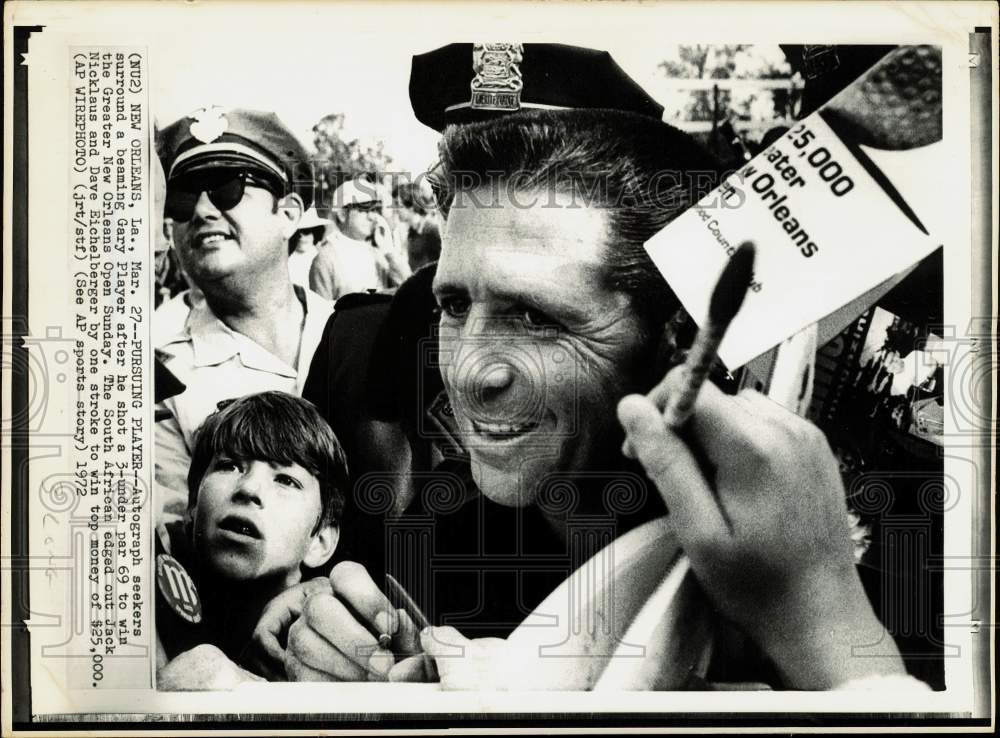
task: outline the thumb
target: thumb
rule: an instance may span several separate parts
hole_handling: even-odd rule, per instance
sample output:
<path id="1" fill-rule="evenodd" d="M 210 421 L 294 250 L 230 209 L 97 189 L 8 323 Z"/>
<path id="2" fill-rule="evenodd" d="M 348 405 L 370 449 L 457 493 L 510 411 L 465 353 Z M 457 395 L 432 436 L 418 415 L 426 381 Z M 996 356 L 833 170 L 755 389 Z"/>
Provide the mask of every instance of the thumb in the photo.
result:
<path id="1" fill-rule="evenodd" d="M 426 627 L 420 634 L 421 645 L 429 660 L 425 665 L 428 681 L 448 682 L 451 674 L 451 681 L 466 682 L 459 676 L 469 669 L 463 656 L 469 656 L 472 642 L 460 634 L 455 628 L 448 626 Z"/>
<path id="2" fill-rule="evenodd" d="M 422 654 L 403 659 L 394 665 L 388 673 L 388 682 L 424 682 L 428 681 L 425 663 L 428 657 Z"/>
<path id="3" fill-rule="evenodd" d="M 425 653 L 438 659 L 448 660 L 467 655 L 472 642 L 460 634 L 458 630 L 450 626 L 438 626 L 424 628 L 420 634 L 421 647 Z"/>
<path id="4" fill-rule="evenodd" d="M 672 429 L 668 428 L 661 413 L 649 398 L 641 395 L 630 395 L 623 398 L 618 405 L 618 416 L 636 458 L 643 466 L 648 477 L 653 481 L 663 498 L 683 544 L 693 537 L 701 541 L 727 529 L 714 493 L 687 445 Z"/>
<path id="5" fill-rule="evenodd" d="M 262 655 L 279 665 L 283 663 L 285 650 L 280 643 L 280 639 L 292 622 L 300 616 L 307 590 L 307 585 L 278 596 L 265 607 L 254 633 L 256 639 Z"/>

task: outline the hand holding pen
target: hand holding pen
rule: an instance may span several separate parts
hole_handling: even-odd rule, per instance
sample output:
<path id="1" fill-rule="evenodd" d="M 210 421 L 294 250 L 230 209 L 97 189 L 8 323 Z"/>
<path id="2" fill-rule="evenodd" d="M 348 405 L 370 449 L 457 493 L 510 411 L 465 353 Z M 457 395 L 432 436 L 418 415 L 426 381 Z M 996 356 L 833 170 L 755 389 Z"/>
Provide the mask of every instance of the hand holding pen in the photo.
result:
<path id="1" fill-rule="evenodd" d="M 874 671 L 896 674 L 901 665 L 896 648 L 874 615 L 857 574 L 847 528 L 845 495 L 837 464 L 822 433 L 814 425 L 751 389 L 730 397 L 704 379 L 727 322 L 739 308 L 746 267 L 747 247 L 741 247 L 727 268 L 713 296 L 711 314 L 684 365 L 675 368 L 647 395 L 629 395 L 619 403 L 618 416 L 625 430 L 628 454 L 639 461 L 663 498 L 695 577 L 718 611 L 750 637 L 776 663 L 788 687 L 825 689 Z M 852 649 L 878 643 L 882 659 L 854 658 Z"/>

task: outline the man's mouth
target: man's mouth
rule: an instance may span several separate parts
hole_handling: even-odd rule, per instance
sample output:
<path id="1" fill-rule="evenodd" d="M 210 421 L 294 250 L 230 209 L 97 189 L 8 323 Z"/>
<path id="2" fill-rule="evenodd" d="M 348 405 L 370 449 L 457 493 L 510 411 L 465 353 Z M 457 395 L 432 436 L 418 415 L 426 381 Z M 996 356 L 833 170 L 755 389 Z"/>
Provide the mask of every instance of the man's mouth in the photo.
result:
<path id="1" fill-rule="evenodd" d="M 260 540 L 264 537 L 257 526 L 250 520 L 244 517 L 235 515 L 231 515 L 222 519 L 218 525 L 219 529 L 238 536 L 253 539 Z"/>
<path id="2" fill-rule="evenodd" d="M 195 239 L 195 246 L 199 248 L 210 247 L 221 243 L 227 240 L 233 240 L 232 237 L 227 234 L 220 232 L 209 232 L 197 235 Z"/>
<path id="3" fill-rule="evenodd" d="M 518 424 L 508 422 L 480 421 L 470 419 L 472 427 L 476 434 L 489 440 L 501 442 L 514 440 L 535 430 L 540 426 L 540 422 L 536 421 Z"/>

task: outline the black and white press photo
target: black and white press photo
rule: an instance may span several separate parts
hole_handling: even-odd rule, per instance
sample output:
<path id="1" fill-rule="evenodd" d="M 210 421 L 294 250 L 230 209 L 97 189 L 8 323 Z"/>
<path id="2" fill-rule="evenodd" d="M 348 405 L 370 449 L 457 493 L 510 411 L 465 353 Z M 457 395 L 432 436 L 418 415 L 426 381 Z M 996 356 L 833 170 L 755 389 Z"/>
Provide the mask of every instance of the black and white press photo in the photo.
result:
<path id="1" fill-rule="evenodd" d="M 5 310 L 5 380 L 13 399 L 5 492 L 9 666 L 4 730 L 127 728 L 296 729 L 482 728 L 893 728 L 988 729 L 992 713 L 991 527 L 995 230 L 992 217 L 996 9 L 983 4 L 930 5 L 716 4 L 136 4 L 120 7 L 11 3 L 4 27 L 17 62 L 9 68 L 12 228 L 5 236 Z"/>

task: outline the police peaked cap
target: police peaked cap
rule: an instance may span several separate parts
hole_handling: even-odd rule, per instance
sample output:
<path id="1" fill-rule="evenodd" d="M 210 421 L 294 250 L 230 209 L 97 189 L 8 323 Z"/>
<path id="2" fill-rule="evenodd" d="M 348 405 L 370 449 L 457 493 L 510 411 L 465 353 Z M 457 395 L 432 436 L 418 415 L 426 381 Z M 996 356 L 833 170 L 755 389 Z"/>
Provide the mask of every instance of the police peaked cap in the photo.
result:
<path id="1" fill-rule="evenodd" d="M 662 120 L 663 108 L 620 68 L 608 52 L 562 44 L 530 43 L 520 44 L 511 61 L 509 73 L 498 60 L 502 60 L 502 52 L 497 48 L 514 44 L 481 44 L 476 51 L 492 55 L 492 59 L 476 65 L 473 43 L 454 43 L 412 58 L 409 93 L 413 111 L 418 120 L 439 132 L 448 125 L 484 120 L 518 110 L 538 108 L 559 109 L 597 108 L 632 112 Z M 485 92 L 473 93 L 473 80 Z"/>
<path id="2" fill-rule="evenodd" d="M 312 201 L 313 181 L 308 153 L 274 112 L 239 109 L 226 110 L 213 107 L 199 109 L 162 130 L 157 137 L 157 148 L 168 182 L 182 175 L 208 169 L 225 167 L 246 169 L 266 178 L 286 193 L 297 192 L 308 209 Z"/>

